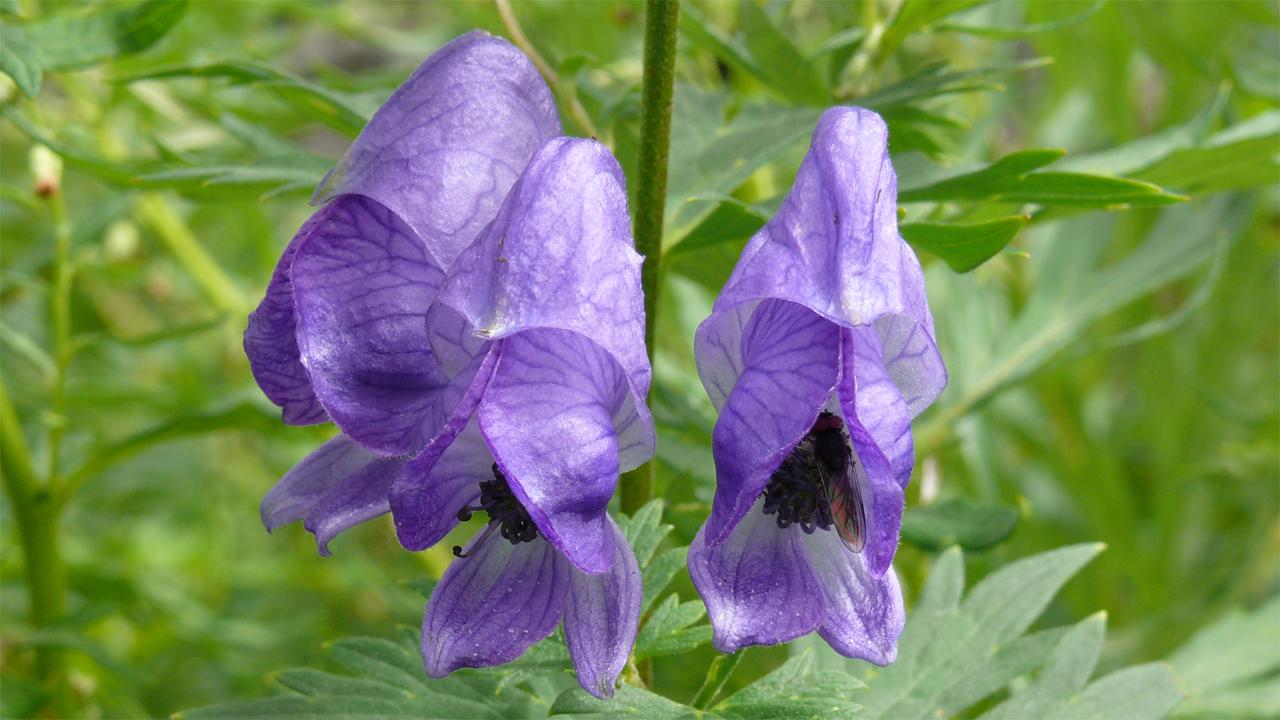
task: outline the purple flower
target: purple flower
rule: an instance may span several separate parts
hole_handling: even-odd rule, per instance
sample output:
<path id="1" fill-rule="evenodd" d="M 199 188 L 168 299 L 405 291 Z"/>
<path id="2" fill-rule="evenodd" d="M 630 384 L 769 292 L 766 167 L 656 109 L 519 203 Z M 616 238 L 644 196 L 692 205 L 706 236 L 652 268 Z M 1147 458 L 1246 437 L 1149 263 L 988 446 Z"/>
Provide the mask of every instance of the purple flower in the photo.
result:
<path id="1" fill-rule="evenodd" d="M 268 529 L 300 519 L 315 534 L 322 554 L 336 533 L 388 510 L 387 492 L 406 456 L 422 448 L 446 420 L 460 381 L 428 343 L 426 315 L 448 267 L 490 221 L 534 152 L 561 131 L 551 93 L 529 60 L 508 42 L 478 31 L 459 37 L 429 57 L 381 107 L 315 195 L 326 204 L 307 221 L 284 250 L 260 306 L 250 317 L 243 344 L 255 378 L 267 397 L 281 407 L 286 424 L 307 425 L 332 419 L 343 431 L 290 471 L 265 498 L 261 512 Z"/>
<path id="2" fill-rule="evenodd" d="M 448 371 L 471 380 L 465 387 L 455 381 L 456 399 L 442 431 L 402 471 L 391 490 L 391 506 L 401 544 L 410 549 L 428 548 L 473 513 L 485 511 L 488 523 L 442 577 L 427 607 L 421 647 L 429 676 L 441 677 L 457 669 L 508 663 L 561 624 L 582 688 L 600 697 L 608 697 L 634 643 L 642 588 L 635 556 L 606 511 L 620 472 L 636 467 L 653 455 L 653 425 L 644 401 L 651 378 L 645 347 L 639 257 L 632 247 L 622 171 L 609 151 L 596 141 L 562 138 L 549 141 L 532 159 L 491 225 L 457 259 L 426 318 L 432 348 Z"/>
<path id="3" fill-rule="evenodd" d="M 561 624 L 583 688 L 608 697 L 630 653 L 638 622 L 642 586 L 635 557 L 606 510 L 620 473 L 638 466 L 654 453 L 653 423 L 643 400 L 650 385 L 638 256 L 631 240 L 624 179 L 616 159 L 597 141 L 562 137 L 548 89 L 522 54 L 503 41 L 472 32 L 434 54 L 377 114 L 317 195 L 328 200 L 291 242 L 246 333 L 246 348 L 258 382 L 295 425 L 331 418 L 343 432 L 300 463 L 270 492 L 262 507 L 268 528 L 303 517 L 321 545 L 347 527 L 392 509 L 399 541 L 413 551 L 436 544 L 461 521 L 483 511 L 488 523 L 439 581 L 423 624 L 423 655 L 428 675 L 510 662 Z"/>
<path id="4" fill-rule="evenodd" d="M 905 618 L 900 589 L 891 565 L 898 541 L 904 497 L 914 461 L 910 421 L 934 400 L 947 382 L 936 344 L 919 261 L 897 233 L 896 178 L 887 150 L 888 131 L 882 119 L 870 110 L 842 107 L 828 110 L 818 124 L 792 190 L 776 216 L 752 238 L 694 342 L 700 376 L 720 414 L 712 438 L 718 480 L 712 512 L 690 549 L 689 570 L 710 614 L 718 650 L 731 653 L 748 644 L 778 644 L 816 630 L 839 653 L 881 664 L 892 663 Z"/>

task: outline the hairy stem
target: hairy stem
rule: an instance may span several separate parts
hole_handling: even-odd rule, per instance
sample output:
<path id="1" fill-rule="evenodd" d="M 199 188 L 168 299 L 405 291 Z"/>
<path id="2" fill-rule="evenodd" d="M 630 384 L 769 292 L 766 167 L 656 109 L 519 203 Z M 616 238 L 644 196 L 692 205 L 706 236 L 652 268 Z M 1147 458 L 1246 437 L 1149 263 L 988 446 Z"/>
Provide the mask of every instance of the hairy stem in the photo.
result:
<path id="1" fill-rule="evenodd" d="M 644 258 L 642 277 L 646 322 L 645 339 L 651 361 L 654 353 L 654 333 L 659 285 L 659 262 L 661 256 L 670 137 L 679 0 L 649 0 L 646 11 L 643 81 L 641 103 L 640 156 L 634 231 L 636 249 Z M 651 499 L 653 480 L 652 462 L 622 476 L 621 505 L 624 512 L 633 513 Z"/>

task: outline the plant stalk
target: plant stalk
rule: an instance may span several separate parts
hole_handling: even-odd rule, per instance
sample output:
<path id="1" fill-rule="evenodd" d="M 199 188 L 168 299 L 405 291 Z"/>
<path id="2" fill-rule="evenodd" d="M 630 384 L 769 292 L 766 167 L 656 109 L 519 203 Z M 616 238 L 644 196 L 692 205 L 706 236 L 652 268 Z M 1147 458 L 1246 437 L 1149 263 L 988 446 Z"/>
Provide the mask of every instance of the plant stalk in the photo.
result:
<path id="1" fill-rule="evenodd" d="M 57 622 L 64 612 L 66 603 L 65 579 L 57 532 L 59 513 L 48 487 L 40 483 L 36 475 L 18 419 L 4 387 L 0 384 L 0 475 L 12 508 L 23 553 L 25 582 L 28 597 L 30 624 L 37 629 L 45 628 Z M 36 674 L 45 685 L 55 690 L 61 683 L 60 656 L 57 648 L 39 645 L 35 650 Z"/>
<path id="2" fill-rule="evenodd" d="M 636 251 L 644 257 L 642 271 L 645 317 L 645 340 L 651 362 L 654 354 L 654 333 L 659 286 L 659 265 L 662 247 L 673 93 L 679 6 L 678 0 L 649 0 L 646 10 L 641 106 L 640 157 L 634 228 Z M 624 475 L 621 481 L 621 506 L 624 513 L 633 513 L 650 500 L 653 493 L 653 466 L 650 462 Z"/>

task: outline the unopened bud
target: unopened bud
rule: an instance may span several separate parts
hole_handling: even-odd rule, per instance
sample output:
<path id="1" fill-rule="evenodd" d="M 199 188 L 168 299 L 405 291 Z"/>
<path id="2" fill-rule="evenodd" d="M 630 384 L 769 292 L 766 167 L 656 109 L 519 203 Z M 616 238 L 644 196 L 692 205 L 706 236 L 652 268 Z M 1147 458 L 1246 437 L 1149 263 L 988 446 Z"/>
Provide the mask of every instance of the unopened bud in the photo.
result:
<path id="1" fill-rule="evenodd" d="M 31 149 L 29 156 L 30 167 L 35 180 L 34 187 L 35 194 L 41 198 L 50 198 L 60 191 L 62 172 L 62 158 L 46 147 L 38 144 Z"/>
<path id="2" fill-rule="evenodd" d="M 139 246 L 139 233 L 136 225 L 129 220 L 118 220 L 110 225 L 105 235 L 104 242 L 104 252 L 108 261 L 117 262 L 127 260 L 134 256 Z"/>

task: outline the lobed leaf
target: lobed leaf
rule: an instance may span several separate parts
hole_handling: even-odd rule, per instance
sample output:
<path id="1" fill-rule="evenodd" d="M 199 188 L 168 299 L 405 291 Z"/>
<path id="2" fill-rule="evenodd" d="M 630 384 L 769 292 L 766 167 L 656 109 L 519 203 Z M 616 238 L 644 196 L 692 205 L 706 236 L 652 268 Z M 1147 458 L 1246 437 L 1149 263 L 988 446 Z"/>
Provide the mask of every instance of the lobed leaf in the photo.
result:
<path id="1" fill-rule="evenodd" d="M 712 637 L 711 627 L 707 625 L 689 628 L 707 615 L 701 600 L 681 602 L 677 596 L 671 595 L 656 607 L 636 637 L 635 655 L 638 659 L 683 653 L 710 642 Z"/>

